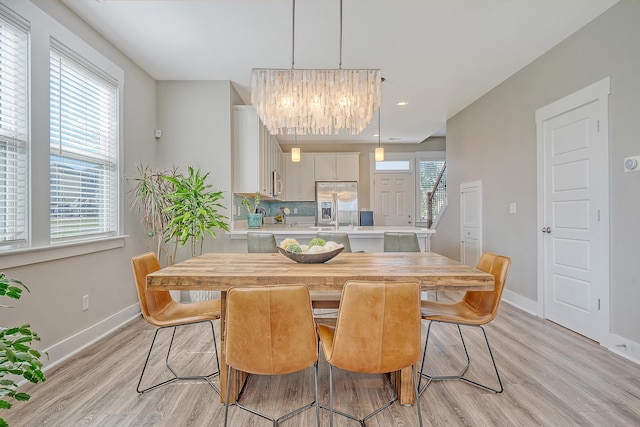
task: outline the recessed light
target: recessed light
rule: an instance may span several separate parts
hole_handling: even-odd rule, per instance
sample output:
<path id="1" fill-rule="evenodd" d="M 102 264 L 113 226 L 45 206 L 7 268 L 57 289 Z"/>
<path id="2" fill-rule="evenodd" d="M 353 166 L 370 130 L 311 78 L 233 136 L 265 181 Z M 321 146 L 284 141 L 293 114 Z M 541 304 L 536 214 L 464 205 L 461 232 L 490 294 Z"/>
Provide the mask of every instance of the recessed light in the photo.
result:
<path id="1" fill-rule="evenodd" d="M 374 137 L 378 137 L 380 135 L 376 133 L 376 134 L 371 135 Z"/>
<path id="2" fill-rule="evenodd" d="M 408 102 L 406 101 L 401 101 L 395 104 L 398 106 L 404 106 L 408 105 Z"/>

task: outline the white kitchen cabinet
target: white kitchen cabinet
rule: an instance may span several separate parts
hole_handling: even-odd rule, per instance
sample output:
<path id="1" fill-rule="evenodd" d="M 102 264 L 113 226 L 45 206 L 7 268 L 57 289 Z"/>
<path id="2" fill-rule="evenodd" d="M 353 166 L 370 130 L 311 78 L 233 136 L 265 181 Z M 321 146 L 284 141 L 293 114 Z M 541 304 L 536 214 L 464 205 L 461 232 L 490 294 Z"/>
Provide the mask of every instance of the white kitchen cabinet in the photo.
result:
<path id="1" fill-rule="evenodd" d="M 256 110 L 251 106 L 238 105 L 233 107 L 234 123 L 234 157 L 233 174 L 234 178 L 233 191 L 237 193 L 254 193 L 258 191 L 265 197 L 274 197 L 273 178 L 273 170 L 282 173 L 282 151 L 276 138 L 268 132 L 259 120 Z"/>
<path id="2" fill-rule="evenodd" d="M 359 153 L 320 153 L 314 155 L 315 175 L 315 181 L 359 181 Z"/>
<path id="3" fill-rule="evenodd" d="M 291 153 L 285 153 L 284 157 L 285 183 L 284 201 L 315 201 L 314 154 L 309 154 L 301 153 L 301 158 L 300 162 L 291 162 Z"/>

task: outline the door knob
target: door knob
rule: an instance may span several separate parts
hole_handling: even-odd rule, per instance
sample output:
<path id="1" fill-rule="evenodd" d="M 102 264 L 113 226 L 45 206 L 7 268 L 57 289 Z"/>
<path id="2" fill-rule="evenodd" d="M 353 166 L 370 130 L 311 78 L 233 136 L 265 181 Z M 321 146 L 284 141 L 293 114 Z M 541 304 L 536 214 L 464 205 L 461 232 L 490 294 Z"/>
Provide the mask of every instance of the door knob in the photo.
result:
<path id="1" fill-rule="evenodd" d="M 543 233 L 551 233 L 551 228 L 549 227 L 543 227 L 542 230 Z"/>

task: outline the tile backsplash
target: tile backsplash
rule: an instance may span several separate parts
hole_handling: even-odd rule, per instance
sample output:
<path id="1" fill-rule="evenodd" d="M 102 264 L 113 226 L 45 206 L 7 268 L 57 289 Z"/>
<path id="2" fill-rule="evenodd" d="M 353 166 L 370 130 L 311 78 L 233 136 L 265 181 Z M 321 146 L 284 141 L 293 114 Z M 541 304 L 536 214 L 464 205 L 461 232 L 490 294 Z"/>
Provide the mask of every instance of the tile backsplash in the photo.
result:
<path id="1" fill-rule="evenodd" d="M 316 203 L 312 201 L 310 202 L 291 202 L 269 201 L 262 201 L 259 206 L 259 208 L 264 208 L 266 212 L 266 217 L 270 217 L 273 218 L 278 212 L 279 214 L 281 208 L 289 208 L 290 213 L 287 216 L 287 218 L 303 217 L 315 217 L 315 213 Z M 234 193 L 233 202 L 233 219 L 234 221 L 246 219 L 247 210 L 241 203 L 243 196 Z"/>

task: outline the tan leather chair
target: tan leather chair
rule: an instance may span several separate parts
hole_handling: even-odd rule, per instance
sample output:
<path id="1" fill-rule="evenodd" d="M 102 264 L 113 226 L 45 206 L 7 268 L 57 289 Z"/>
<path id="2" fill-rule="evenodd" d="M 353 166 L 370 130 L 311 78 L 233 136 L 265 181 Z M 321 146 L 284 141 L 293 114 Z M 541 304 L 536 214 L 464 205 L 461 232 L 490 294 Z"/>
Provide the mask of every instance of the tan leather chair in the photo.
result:
<path id="1" fill-rule="evenodd" d="M 212 320 L 220 319 L 220 299 L 210 300 L 195 303 L 183 304 L 173 300 L 169 291 L 147 291 L 146 286 L 146 276 L 151 273 L 161 268 L 155 253 L 151 252 L 132 257 L 132 266 L 136 281 L 140 307 L 144 319 L 149 323 L 157 327 L 137 386 L 138 393 L 143 393 L 169 383 L 180 380 L 206 380 L 219 395 L 219 389 L 211 382 L 211 378 L 219 374 L 219 364 L 215 333 Z M 185 326 L 208 321 L 211 327 L 216 358 L 217 369 L 211 374 L 198 376 L 179 376 L 169 363 L 172 346 L 176 332 L 177 326 Z M 174 328 L 165 361 L 166 366 L 175 377 L 141 390 L 140 386 L 158 333 L 163 328 Z"/>
<path id="2" fill-rule="evenodd" d="M 276 245 L 276 241 L 273 233 L 265 233 L 247 232 L 247 248 L 249 253 L 278 253 Z"/>
<path id="3" fill-rule="evenodd" d="M 500 393 L 504 390 L 494 357 L 483 325 L 489 323 L 496 317 L 510 264 L 510 258 L 490 253 L 483 253 L 475 268 L 494 275 L 495 287 L 493 291 L 467 291 L 461 301 L 452 304 L 429 301 L 422 301 L 422 319 L 430 321 L 423 353 L 420 375 L 420 384 L 424 376 L 428 381 L 420 390 L 420 395 L 432 381 L 445 380 L 461 380 L 493 392 Z M 465 367 L 458 375 L 448 376 L 435 376 L 424 373 L 424 365 L 431 329 L 434 322 L 456 324 L 468 362 Z M 499 389 L 495 389 L 463 377 L 470 366 L 470 359 L 462 333 L 461 325 L 478 327 L 482 330 L 493 365 L 499 385 Z"/>
<path id="4" fill-rule="evenodd" d="M 319 410 L 317 405 L 318 383 L 318 342 L 309 294 L 306 285 L 279 285 L 260 287 L 236 287 L 229 290 L 227 296 L 226 327 L 226 363 L 229 365 L 224 425 L 227 427 L 232 371 L 242 371 L 250 374 L 267 375 L 281 375 L 299 371 L 313 366 L 315 377 L 314 400 L 306 405 L 276 419 L 244 406 L 236 400 L 236 406 L 269 420 L 276 426 L 279 422 L 316 405 L 317 424 L 320 425 Z"/>
<path id="5" fill-rule="evenodd" d="M 365 421 L 392 404 L 398 398 L 394 390 L 394 397 L 379 409 L 361 418 L 334 409 L 333 398 L 333 368 L 362 373 L 382 373 L 395 372 L 407 367 L 412 366 L 414 390 L 418 393 L 414 364 L 420 356 L 421 344 L 420 291 L 418 283 L 350 281 L 344 285 L 336 326 L 318 324 L 318 331 L 325 357 L 329 365 L 330 391 L 329 406 L 331 427 L 334 412 L 359 422 L 363 426 Z M 422 420 L 419 402 L 417 399 L 418 418 L 422 427 Z"/>
<path id="6" fill-rule="evenodd" d="M 416 233 L 410 232 L 384 232 L 383 237 L 384 252 L 419 252 L 421 251 Z"/>

